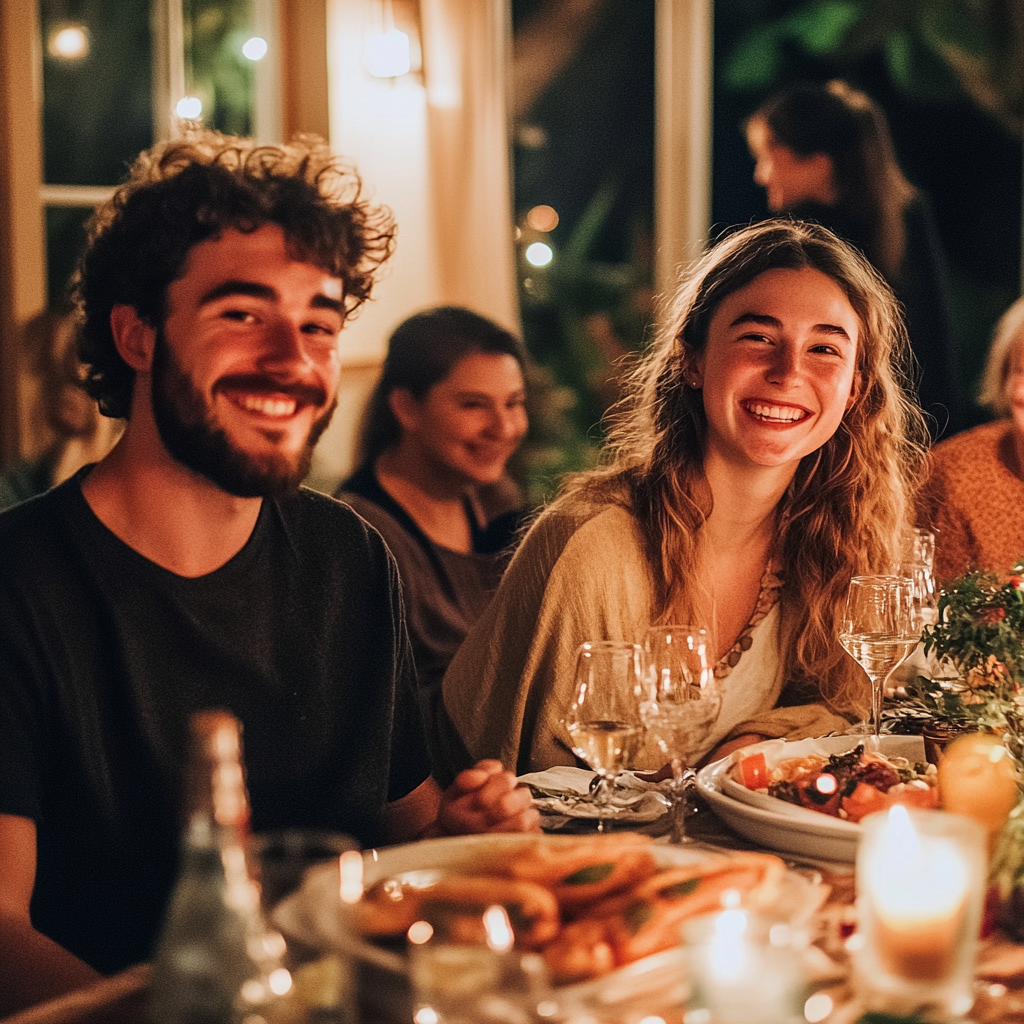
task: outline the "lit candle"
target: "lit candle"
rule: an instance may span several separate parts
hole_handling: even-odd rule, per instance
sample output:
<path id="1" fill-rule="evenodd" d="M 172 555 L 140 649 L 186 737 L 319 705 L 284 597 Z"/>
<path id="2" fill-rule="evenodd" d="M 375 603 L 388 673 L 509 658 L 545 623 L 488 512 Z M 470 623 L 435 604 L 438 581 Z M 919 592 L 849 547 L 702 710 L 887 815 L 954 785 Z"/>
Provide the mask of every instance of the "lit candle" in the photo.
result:
<path id="1" fill-rule="evenodd" d="M 691 1010 L 705 1010 L 719 1024 L 777 1024 L 792 1020 L 800 1000 L 802 984 L 791 945 L 789 929 L 770 928 L 746 911 L 733 907 L 709 918 L 698 918 L 685 928 L 693 989 L 690 1001 Z"/>
<path id="2" fill-rule="evenodd" d="M 939 812 L 910 812 L 901 805 L 866 819 L 857 861 L 858 917 L 864 944 L 860 974 L 868 985 L 896 991 L 913 987 L 945 999 L 959 1000 L 969 987 L 979 923 L 981 896 L 985 875 L 984 832 L 971 821 Z"/>

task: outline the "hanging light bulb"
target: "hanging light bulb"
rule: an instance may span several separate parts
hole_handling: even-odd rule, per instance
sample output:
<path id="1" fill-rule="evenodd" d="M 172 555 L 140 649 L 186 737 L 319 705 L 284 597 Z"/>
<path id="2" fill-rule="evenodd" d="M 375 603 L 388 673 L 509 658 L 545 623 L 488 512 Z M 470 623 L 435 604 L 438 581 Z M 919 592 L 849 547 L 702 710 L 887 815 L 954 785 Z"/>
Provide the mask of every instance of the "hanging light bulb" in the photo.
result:
<path id="1" fill-rule="evenodd" d="M 411 49 L 409 36 L 394 26 L 392 0 L 376 0 L 379 30 L 367 34 L 364 46 L 364 64 L 371 75 L 381 78 L 394 78 L 408 73 L 411 69 Z"/>

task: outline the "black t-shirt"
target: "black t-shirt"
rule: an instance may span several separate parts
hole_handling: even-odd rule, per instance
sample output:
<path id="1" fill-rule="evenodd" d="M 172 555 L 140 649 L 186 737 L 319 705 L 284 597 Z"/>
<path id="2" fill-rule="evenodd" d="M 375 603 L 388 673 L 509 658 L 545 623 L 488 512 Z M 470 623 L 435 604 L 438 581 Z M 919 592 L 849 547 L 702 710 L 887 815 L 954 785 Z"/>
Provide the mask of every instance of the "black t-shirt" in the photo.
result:
<path id="1" fill-rule="evenodd" d="M 32 818 L 37 824 L 38 867 L 31 909 L 34 926 L 101 971 L 112 972 L 149 957 L 177 867 L 188 718 L 195 709 L 225 707 L 241 719 L 254 832 L 283 827 L 314 827 L 349 833 L 366 846 L 381 842 L 380 815 L 384 803 L 409 793 L 429 776 L 429 768 L 395 565 L 379 535 L 341 503 L 307 490 L 281 500 L 265 500 L 254 532 L 242 550 L 219 570 L 197 579 L 183 578 L 152 563 L 119 540 L 95 517 L 80 491 L 81 474 L 62 486 L 0 515 L 0 812 Z"/>

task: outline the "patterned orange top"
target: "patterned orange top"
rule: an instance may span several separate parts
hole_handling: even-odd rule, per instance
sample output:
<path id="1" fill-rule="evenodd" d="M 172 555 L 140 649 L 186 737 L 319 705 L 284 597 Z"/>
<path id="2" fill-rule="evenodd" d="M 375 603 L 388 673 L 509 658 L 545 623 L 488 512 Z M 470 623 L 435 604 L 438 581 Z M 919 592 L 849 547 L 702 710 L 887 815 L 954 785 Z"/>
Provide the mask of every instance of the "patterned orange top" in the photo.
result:
<path id="1" fill-rule="evenodd" d="M 1024 480 L 1014 441 L 1013 424 L 1004 419 L 962 432 L 934 446 L 931 478 L 923 491 L 918 510 L 918 523 L 936 533 L 935 574 L 940 585 L 975 568 L 1004 572 L 1024 555 Z"/>

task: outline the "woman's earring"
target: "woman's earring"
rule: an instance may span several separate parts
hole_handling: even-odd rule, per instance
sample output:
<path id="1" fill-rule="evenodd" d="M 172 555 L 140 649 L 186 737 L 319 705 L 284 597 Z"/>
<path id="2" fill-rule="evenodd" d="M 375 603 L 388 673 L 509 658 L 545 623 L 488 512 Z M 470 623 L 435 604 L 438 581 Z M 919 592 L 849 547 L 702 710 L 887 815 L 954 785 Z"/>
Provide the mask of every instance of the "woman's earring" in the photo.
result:
<path id="1" fill-rule="evenodd" d="M 694 389 L 700 389 L 702 385 L 700 378 L 696 374 L 687 375 L 686 381 L 689 386 Z"/>

